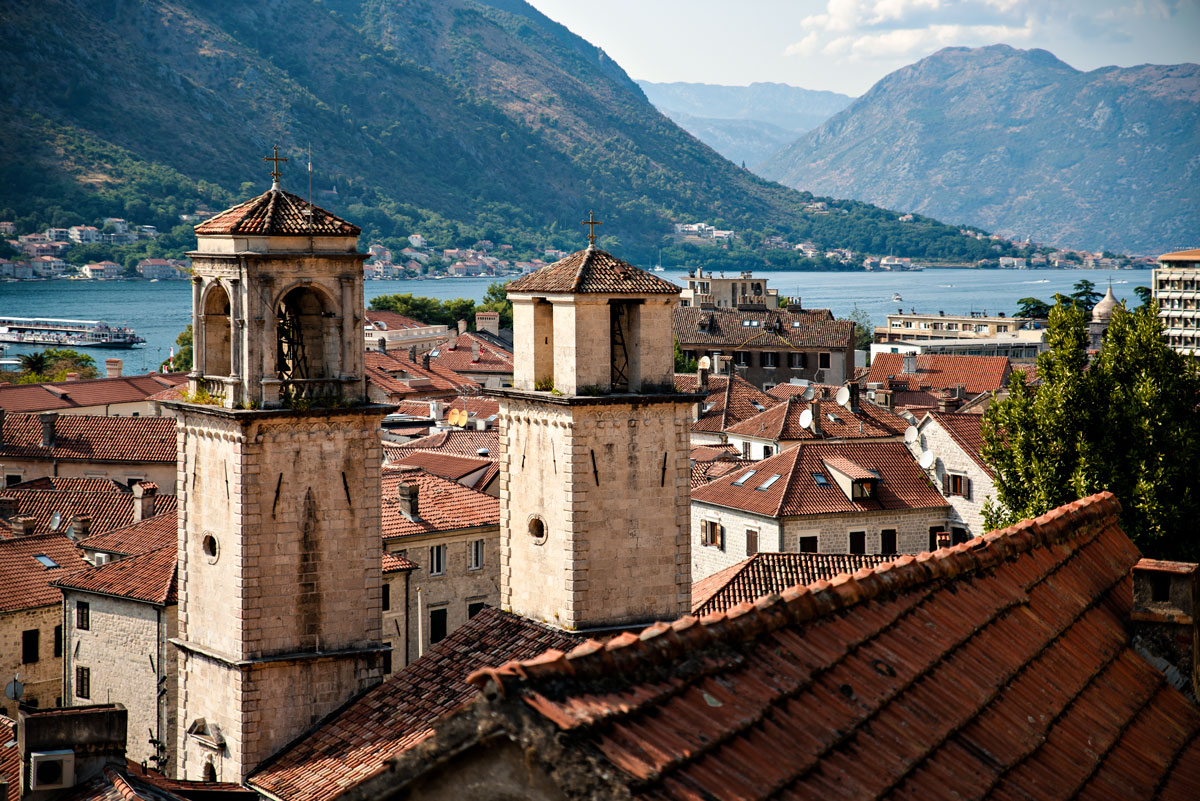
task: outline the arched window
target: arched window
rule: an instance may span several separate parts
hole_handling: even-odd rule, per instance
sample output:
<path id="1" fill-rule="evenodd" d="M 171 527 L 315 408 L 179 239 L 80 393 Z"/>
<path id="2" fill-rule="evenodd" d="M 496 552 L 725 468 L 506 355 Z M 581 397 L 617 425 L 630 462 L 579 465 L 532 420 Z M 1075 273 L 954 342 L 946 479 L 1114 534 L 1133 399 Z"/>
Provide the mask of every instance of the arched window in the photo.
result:
<path id="1" fill-rule="evenodd" d="M 212 760 L 210 759 L 206 761 L 203 772 L 204 780 L 206 782 L 217 782 L 217 776 L 215 768 Z"/>
<path id="2" fill-rule="evenodd" d="M 231 314 L 230 298 L 224 288 L 218 283 L 214 283 L 210 288 L 205 298 L 203 311 L 204 363 L 201 367 L 203 374 L 211 376 L 230 376 L 232 369 Z"/>
<path id="3" fill-rule="evenodd" d="M 310 287 L 297 287 L 284 295 L 276 311 L 277 335 L 277 350 L 276 369 L 280 378 L 285 380 L 329 378 L 334 374 L 334 368 L 327 350 L 327 329 L 335 315 L 328 310 L 321 294 Z"/>

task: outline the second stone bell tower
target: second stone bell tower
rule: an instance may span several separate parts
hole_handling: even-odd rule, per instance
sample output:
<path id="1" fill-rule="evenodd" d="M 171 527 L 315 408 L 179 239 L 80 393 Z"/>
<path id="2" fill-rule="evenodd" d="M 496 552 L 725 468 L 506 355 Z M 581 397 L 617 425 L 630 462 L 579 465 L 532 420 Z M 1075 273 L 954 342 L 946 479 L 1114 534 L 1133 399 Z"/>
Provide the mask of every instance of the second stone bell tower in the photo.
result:
<path id="1" fill-rule="evenodd" d="M 365 401 L 362 254 L 357 249 L 358 228 L 280 188 L 277 172 L 271 189 L 198 225 L 193 284 L 194 364 L 187 401 L 168 404 L 178 422 L 179 545 L 178 554 L 179 627 L 175 638 L 179 681 L 177 777 L 191 780 L 241 781 L 251 770 L 335 708 L 382 679 L 380 493 L 380 421 L 388 409 Z"/>
<path id="2" fill-rule="evenodd" d="M 680 288 L 591 246 L 510 284 L 507 294 L 514 307 L 514 387 L 493 392 L 500 397 L 501 477 L 501 603 L 504 608 L 572 631 L 674 619 L 690 610 L 689 457 L 690 408 L 696 397 L 674 392 L 672 319 Z"/>

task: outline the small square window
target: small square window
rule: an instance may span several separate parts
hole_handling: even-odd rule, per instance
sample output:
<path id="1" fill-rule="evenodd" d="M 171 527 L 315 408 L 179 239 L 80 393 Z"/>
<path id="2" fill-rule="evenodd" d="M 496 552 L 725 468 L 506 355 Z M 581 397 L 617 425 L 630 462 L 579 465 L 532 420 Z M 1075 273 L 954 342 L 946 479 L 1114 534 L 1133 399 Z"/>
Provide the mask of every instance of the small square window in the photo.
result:
<path id="1" fill-rule="evenodd" d="M 472 619 L 486 607 L 486 603 L 482 601 L 472 602 L 468 603 L 468 619 Z"/>
<path id="2" fill-rule="evenodd" d="M 755 530 L 746 530 L 746 556 L 752 556 L 758 552 L 758 532 Z"/>
<path id="3" fill-rule="evenodd" d="M 818 538 L 817 536 L 806 536 L 799 539 L 799 551 L 803 553 L 817 553 L 819 549 Z"/>
<path id="4" fill-rule="evenodd" d="M 76 628 L 80 630 L 90 630 L 90 603 L 79 601 L 76 604 Z"/>
<path id="5" fill-rule="evenodd" d="M 824 474 L 820 473 L 813 473 L 812 476 L 815 482 L 819 486 L 826 486 L 830 483 L 827 478 Z"/>
<path id="6" fill-rule="evenodd" d="M 757 470 L 749 470 L 732 483 L 732 486 L 742 487 L 748 480 L 756 474 Z"/>
<path id="7" fill-rule="evenodd" d="M 56 569 L 60 567 L 53 559 L 43 554 L 38 554 L 33 557 L 47 569 Z"/>
<path id="8" fill-rule="evenodd" d="M 849 550 L 851 554 L 861 555 L 865 553 L 865 531 L 857 531 L 849 533 Z"/>
<path id="9" fill-rule="evenodd" d="M 826 352 L 819 353 L 818 366 L 819 369 L 829 369 L 831 362 L 830 353 Z"/>
<path id="10" fill-rule="evenodd" d="M 22 632 L 22 663 L 25 664 L 35 663 L 39 661 L 40 633 L 38 629 L 31 629 Z"/>
<path id="11" fill-rule="evenodd" d="M 886 529 L 881 531 L 881 541 L 880 552 L 883 554 L 893 554 L 897 553 L 897 532 L 893 529 Z"/>

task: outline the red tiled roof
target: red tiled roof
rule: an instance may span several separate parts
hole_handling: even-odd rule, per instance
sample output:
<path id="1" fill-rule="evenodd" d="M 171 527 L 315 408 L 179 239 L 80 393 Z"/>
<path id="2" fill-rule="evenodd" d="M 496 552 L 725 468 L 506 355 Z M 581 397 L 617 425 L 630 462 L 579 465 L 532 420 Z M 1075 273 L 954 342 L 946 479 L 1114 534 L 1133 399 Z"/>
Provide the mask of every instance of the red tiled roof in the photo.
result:
<path id="1" fill-rule="evenodd" d="M 432 646 L 425 655 L 320 724 L 313 731 L 254 771 L 247 779 L 248 785 L 289 801 L 318 801 L 335 798 L 386 768 L 388 761 L 430 737 L 437 722 L 475 697 L 478 691 L 463 680 L 468 673 L 484 666 L 497 666 L 509 660 L 533 657 L 551 648 L 570 648 L 580 638 L 513 614 L 486 607 L 442 641 Z"/>
<path id="2" fill-rule="evenodd" d="M 499 413 L 499 404 L 497 399 L 484 396 L 472 396 L 468 395 L 438 400 L 442 405 L 442 419 L 446 417 L 451 410 L 467 410 L 471 419 L 485 419 Z M 430 418 L 429 400 L 410 400 L 398 402 L 396 413 L 417 417 Z"/>
<path id="3" fill-rule="evenodd" d="M 468 333 L 459 336 L 450 342 L 435 348 L 431 353 L 431 361 L 439 366 L 461 373 L 489 373 L 505 375 L 513 373 L 513 354 L 490 343 L 481 337 Z M 473 343 L 479 343 L 479 359 L 474 358 Z"/>
<path id="4" fill-rule="evenodd" d="M 710 482 L 733 471 L 754 463 L 740 458 L 732 459 L 723 458 L 718 460 L 696 461 L 691 462 L 691 488 L 694 489 Z"/>
<path id="5" fill-rule="evenodd" d="M 239 784 L 230 782 L 211 782 L 180 780 L 167 777 L 126 758 L 125 775 L 133 779 L 165 790 L 187 794 L 196 793 L 196 796 L 185 795 L 184 798 L 209 798 L 211 794 L 218 793 L 228 797 L 244 798 L 250 801 L 257 801 L 258 795 Z"/>
<path id="6" fill-rule="evenodd" d="M 37 524 L 31 533 L 64 532 L 69 530 L 73 519 L 85 515 L 91 518 L 90 533 L 100 534 L 134 522 L 134 497 L 130 492 L 49 490 L 21 490 L 7 489 L 2 494 L 16 500 L 16 515 L 33 517 Z M 174 513 L 177 507 L 177 497 L 168 495 L 155 495 L 153 508 L 156 514 Z M 8 521 L 0 517 L 0 537 L 12 532 L 11 515 Z M 51 527 L 55 513 L 59 516 L 58 526 Z"/>
<path id="7" fill-rule="evenodd" d="M 983 438 L 981 416 L 974 414 L 960 414 L 931 412 L 927 415 L 934 420 L 938 425 L 948 432 L 957 445 L 975 461 L 978 466 L 990 476 L 994 476 L 992 469 L 982 457 Z"/>
<path id="8" fill-rule="evenodd" d="M 822 399 L 833 399 L 843 385 L 827 384 L 811 382 L 806 385 L 788 383 L 775 385 L 766 393 L 779 400 L 785 400 L 791 397 L 797 397 L 803 400 L 803 396 L 811 387 L 815 397 Z"/>
<path id="9" fill-rule="evenodd" d="M 176 546 L 178 537 L 178 516 L 174 510 L 138 522 L 79 540 L 77 545 L 83 549 L 127 556 L 137 555 L 168 546 Z"/>
<path id="10" fill-rule="evenodd" d="M 148 781 L 142 776 L 133 771 L 119 770 L 110 765 L 103 768 L 101 774 L 56 797 L 56 801 L 186 801 L 186 797 L 175 793 Z"/>
<path id="11" fill-rule="evenodd" d="M 589 248 L 571 254 L 556 262 L 511 282 L 507 287 L 507 293 L 589 294 L 677 294 L 682 290 L 678 286 L 627 263 L 602 250 Z"/>
<path id="12" fill-rule="evenodd" d="M 55 422 L 55 437 L 53 448 L 42 448 L 42 424 L 37 414 L 7 414 L 3 422 L 3 439 L 0 443 L 0 456 L 8 458 L 139 463 L 149 462 L 172 463 L 176 461 L 176 423 L 172 418 L 150 417 L 112 417 L 77 414 L 61 414 Z"/>
<path id="13" fill-rule="evenodd" d="M 1158 261 L 1163 262 L 1171 262 L 1175 261 L 1184 262 L 1195 262 L 1200 261 L 1200 249 L 1192 249 L 1164 254 L 1158 257 Z"/>
<path id="14" fill-rule="evenodd" d="M 139 402 L 143 401 L 164 390 L 187 382 L 187 375 L 182 373 L 168 374 L 151 373 L 143 375 L 33 384 L 0 384 L 0 406 L 10 413 L 46 411 Z"/>
<path id="15" fill-rule="evenodd" d="M 500 503 L 498 498 L 418 469 L 385 467 L 382 476 L 382 532 L 385 540 L 409 536 L 477 527 L 498 526 L 500 518 Z M 417 520 L 410 520 L 401 513 L 397 495 L 397 486 L 402 483 L 418 485 L 418 500 Z"/>
<path id="16" fill-rule="evenodd" d="M 0 801 L 19 801 L 21 793 L 20 770 L 20 753 L 17 742 L 16 721 L 0 714 L 0 780 L 6 783 L 6 794 Z"/>
<path id="17" fill-rule="evenodd" d="M 824 457 L 823 462 L 828 468 L 836 470 L 852 480 L 871 480 L 879 478 L 877 474 L 859 465 L 839 454 Z"/>
<path id="18" fill-rule="evenodd" d="M 419 360 L 415 362 L 408 357 L 407 351 L 391 352 L 366 351 L 365 362 L 367 379 L 390 396 L 398 400 L 407 395 L 435 392 L 460 392 L 464 390 L 478 390 L 480 385 L 473 380 L 432 362 L 427 370 Z M 418 386 L 411 385 L 414 380 Z"/>
<path id="19" fill-rule="evenodd" d="M 416 450 L 389 462 L 389 466 L 409 465 L 418 467 L 427 472 L 462 484 L 469 487 L 482 490 L 498 473 L 499 468 L 497 459 L 472 457 L 436 451 L 428 451 Z M 482 471 L 471 483 L 464 483 L 464 478 Z"/>
<path id="20" fill-rule="evenodd" d="M 478 456 L 480 450 L 487 450 L 490 457 L 499 458 L 499 445 L 498 432 L 494 429 L 482 431 L 460 430 L 446 430 L 400 444 L 383 441 L 383 448 L 387 463 L 391 464 L 409 454 L 418 451 L 434 451 L 473 456 Z"/>
<path id="21" fill-rule="evenodd" d="M 488 695 L 455 715 L 421 751 L 400 757 L 385 780 L 398 787 L 500 728 L 514 741 L 555 743 L 554 755 L 529 753 L 559 786 L 589 787 L 593 796 L 666 799 L 875 798 L 1193 798 L 1200 778 L 1200 709 L 1132 648 L 1127 626 L 1132 606 L 1130 571 L 1139 555 L 1118 525 L 1119 504 L 1105 492 L 968 543 L 785 591 L 701 620 L 689 617 L 630 634 L 476 672 L 467 680 Z"/>
<path id="22" fill-rule="evenodd" d="M 852 574 L 863 568 L 871 568 L 895 558 L 891 556 L 818 553 L 786 553 L 760 552 L 726 569 L 693 583 L 692 588 L 692 614 L 700 616 L 715 612 L 724 612 L 741 603 L 751 603 L 768 594 L 781 592 L 790 586 L 811 584 L 817 581 L 828 581 L 843 573 Z"/>
<path id="23" fill-rule="evenodd" d="M 948 504 L 916 463 L 904 443 L 888 441 L 852 441 L 837 443 L 807 443 L 794 446 L 777 455 L 735 471 L 693 490 L 693 501 L 734 508 L 769 517 L 779 517 L 879 510 L 935 508 L 943 508 Z M 848 460 L 858 467 L 877 471 L 880 477 L 874 498 L 853 500 L 847 497 L 824 466 L 827 461 L 840 465 L 842 460 Z M 765 490 L 756 489 L 775 473 L 782 477 Z M 741 486 L 733 486 L 750 470 L 757 471 Z M 828 482 L 824 485 L 818 484 L 813 474 L 822 474 Z M 875 478 L 874 474 L 864 472 L 863 477 Z"/>
<path id="24" fill-rule="evenodd" d="M 735 446 L 728 444 L 714 444 L 712 445 L 702 445 L 694 447 L 690 450 L 689 458 L 694 461 L 712 461 L 724 458 L 735 458 L 739 456 L 740 452 Z"/>
<path id="25" fill-rule="evenodd" d="M 889 438 L 902 436 L 909 424 L 907 420 L 884 408 L 865 401 L 860 402 L 856 414 L 830 400 L 819 403 L 819 435 L 800 425 L 800 418 L 804 411 L 812 409 L 812 404 L 792 394 L 785 401 L 730 427 L 727 433 L 779 441 L 829 439 L 842 439 Z"/>
<path id="26" fill-rule="evenodd" d="M 385 323 L 387 331 L 422 328 L 439 327 L 439 325 L 427 323 L 418 320 L 392 311 L 366 309 L 365 314 L 366 318 L 370 323 L 380 322 Z"/>
<path id="27" fill-rule="evenodd" d="M 261 195 L 223 211 L 194 227 L 196 235 L 242 234 L 246 235 L 357 236 L 362 232 L 360 228 L 293 194 L 280 189 L 271 189 Z"/>
<path id="28" fill-rule="evenodd" d="M 999 389 L 1007 383 L 1011 365 L 1008 357 L 940 354 L 917 354 L 916 359 L 917 373 L 909 374 L 903 372 L 903 354 L 893 353 L 879 353 L 874 356 L 866 381 L 870 383 L 881 383 L 884 388 L 906 388 L 913 391 L 951 389 L 962 385 L 970 396 Z"/>
<path id="29" fill-rule="evenodd" d="M 382 573 L 387 574 L 391 573 L 418 569 L 418 565 L 405 557 L 384 551 L 382 555 Z"/>
<path id="30" fill-rule="evenodd" d="M 126 486 L 112 479 L 101 479 L 70 477 L 56 477 L 44 476 L 35 479 L 11 485 L 5 490 L 29 490 L 33 489 L 99 492 L 125 492 L 129 491 Z M 4 490 L 0 490 L 1 495 Z"/>
<path id="31" fill-rule="evenodd" d="M 852 346 L 854 339 L 854 325 L 852 321 L 836 320 L 828 309 L 811 309 L 793 313 L 784 309 L 749 311 L 730 308 L 704 308 L 693 306 L 678 306 L 674 311 L 674 335 L 682 347 L 702 345 L 708 347 L 723 346 L 725 350 L 750 349 L 772 349 L 781 351 L 818 349 L 843 350 Z"/>
<path id="32" fill-rule="evenodd" d="M 754 416 L 779 403 L 778 399 L 772 397 L 739 376 L 709 376 L 706 396 L 701 403 L 699 418 L 692 425 L 692 432 L 721 433 L 730 426 Z M 698 377 L 694 374 L 675 374 L 674 381 L 676 391 L 684 393 L 696 393 L 700 391 Z"/>
<path id="33" fill-rule="evenodd" d="M 117 561 L 84 569 L 61 578 L 54 582 L 58 587 L 132 599 L 159 605 L 168 605 L 176 603 L 176 576 L 177 546 L 173 543 L 168 546 Z"/>
<path id="34" fill-rule="evenodd" d="M 0 540 L 0 613 L 60 603 L 62 593 L 49 583 L 73 571 L 88 567 L 73 542 L 62 534 L 44 534 Z M 47 567 L 33 557 L 43 554 L 57 564 L 58 568 Z"/>

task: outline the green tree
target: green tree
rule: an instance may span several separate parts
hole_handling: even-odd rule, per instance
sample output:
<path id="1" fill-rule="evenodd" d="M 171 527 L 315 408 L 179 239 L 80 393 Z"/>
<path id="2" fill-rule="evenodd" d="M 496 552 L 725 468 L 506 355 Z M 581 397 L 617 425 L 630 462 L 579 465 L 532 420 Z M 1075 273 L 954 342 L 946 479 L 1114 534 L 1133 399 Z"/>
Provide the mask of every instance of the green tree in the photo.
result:
<path id="1" fill-rule="evenodd" d="M 1050 313 L 1051 305 L 1039 299 L 1031 297 L 1019 299 L 1017 311 L 1015 316 L 1023 318 L 1042 319 L 1047 319 Z"/>
<path id="2" fill-rule="evenodd" d="M 1147 286 L 1136 286 L 1133 290 L 1139 301 L 1141 306 L 1149 306 L 1153 300 L 1151 288 Z"/>
<path id="3" fill-rule="evenodd" d="M 34 352 L 32 353 L 20 354 L 18 357 L 22 371 L 27 374 L 45 375 L 48 371 L 51 364 L 46 352 Z"/>
<path id="4" fill-rule="evenodd" d="M 512 320 L 513 308 L 512 304 L 507 297 L 507 287 L 510 282 L 503 282 L 497 281 L 490 284 L 484 296 L 482 304 L 476 307 L 476 311 L 483 310 L 499 312 L 500 316 L 500 329 L 511 329 L 513 324 Z"/>
<path id="5" fill-rule="evenodd" d="M 986 526 L 1001 527 L 1102 490 L 1112 491 L 1122 503 L 1122 527 L 1148 557 L 1196 561 L 1200 546 L 1191 533 L 1200 514 L 1200 489 L 1194 478 L 1200 471 L 1200 378 L 1195 363 L 1166 346 L 1154 304 L 1130 312 L 1122 305 L 1115 308 L 1100 353 L 1088 364 L 1087 312 L 1079 305 L 1061 303 L 1051 310 L 1047 332 L 1048 351 L 1038 356 L 1039 387 L 1028 387 L 1019 373 L 1010 384 L 1008 398 L 994 403 L 983 416 L 983 455 L 996 474 L 996 498 L 984 505 Z"/>
<path id="6" fill-rule="evenodd" d="M 171 372 L 187 372 L 191 371 L 193 364 L 193 326 L 189 323 L 177 337 L 176 342 L 177 348 L 173 357 L 164 363 L 164 367 Z"/>
<path id="7" fill-rule="evenodd" d="M 1081 279 L 1072 286 L 1074 290 L 1070 296 L 1076 303 L 1086 311 L 1090 311 L 1103 297 L 1102 293 L 1097 292 L 1094 283 L 1087 279 Z"/>
<path id="8" fill-rule="evenodd" d="M 698 369 L 698 360 L 689 357 L 683 352 L 677 339 L 674 339 L 674 371 L 677 373 L 695 373 Z"/>
<path id="9" fill-rule="evenodd" d="M 45 351 L 45 355 L 49 359 L 50 363 L 47 373 L 54 376 L 54 380 L 65 380 L 67 373 L 77 373 L 81 379 L 95 378 L 98 374 L 95 359 L 91 356 L 69 348 L 52 348 Z"/>
<path id="10" fill-rule="evenodd" d="M 839 320 L 854 322 L 855 326 L 855 349 L 869 352 L 873 339 L 874 325 L 868 313 L 855 304 L 850 313 Z"/>

